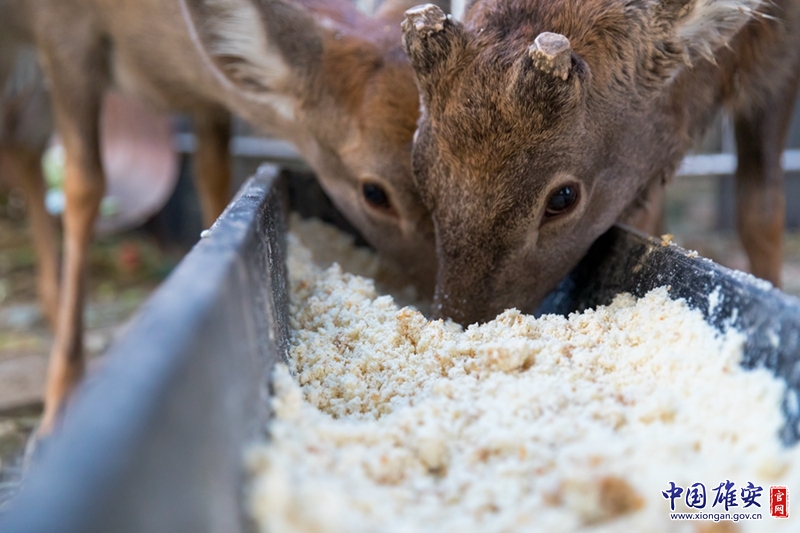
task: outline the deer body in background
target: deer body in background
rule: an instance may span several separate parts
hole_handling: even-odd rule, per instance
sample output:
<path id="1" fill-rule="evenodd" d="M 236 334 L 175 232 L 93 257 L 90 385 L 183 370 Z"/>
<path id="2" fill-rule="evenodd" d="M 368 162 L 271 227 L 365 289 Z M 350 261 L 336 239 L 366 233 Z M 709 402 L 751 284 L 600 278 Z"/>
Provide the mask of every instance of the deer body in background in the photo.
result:
<path id="1" fill-rule="evenodd" d="M 409 9 L 404 25 L 404 42 L 417 75 L 423 108 L 413 150 L 413 166 L 420 195 L 433 216 L 439 265 L 433 312 L 465 324 L 490 319 L 509 306 L 531 312 L 586 252 L 593 241 L 619 219 L 652 231 L 657 224 L 660 193 L 690 147 L 724 105 L 734 115 L 739 162 L 736 174 L 738 229 L 754 274 L 777 284 L 780 280 L 784 201 L 780 161 L 800 77 L 800 0 L 476 0 L 469 6 L 462 25 L 431 5 Z"/>
<path id="2" fill-rule="evenodd" d="M 42 157 L 53 129 L 49 100 L 36 59 L 35 51 L 21 42 L 22 35 L 0 30 L 0 118 L 0 180 L 21 189 L 25 197 L 37 259 L 37 291 L 43 313 L 51 325 L 55 324 L 58 295 L 58 263 L 56 227 L 45 206 L 45 184 L 41 166 Z M 6 15 L 0 2 L 0 21 Z"/>
<path id="3" fill-rule="evenodd" d="M 112 85 L 164 110 L 185 112 L 193 117 L 198 142 L 194 167 L 206 225 L 211 223 L 227 204 L 229 182 L 229 111 L 235 112 L 265 132 L 294 142 L 335 204 L 382 255 L 404 267 L 420 288 L 432 290 L 436 268 L 432 224 L 413 187 L 410 162 L 411 142 L 418 114 L 418 95 L 411 66 L 402 47 L 400 25 L 403 13 L 413 3 L 389 2 L 373 18 L 361 14 L 346 0 L 296 1 L 264 0 L 11 0 L 28 25 L 49 84 L 55 122 L 65 150 L 64 256 L 54 346 L 51 355 L 41 433 L 51 432 L 63 402 L 83 374 L 82 317 L 87 251 L 105 184 L 98 143 L 98 115 L 104 91 Z"/>

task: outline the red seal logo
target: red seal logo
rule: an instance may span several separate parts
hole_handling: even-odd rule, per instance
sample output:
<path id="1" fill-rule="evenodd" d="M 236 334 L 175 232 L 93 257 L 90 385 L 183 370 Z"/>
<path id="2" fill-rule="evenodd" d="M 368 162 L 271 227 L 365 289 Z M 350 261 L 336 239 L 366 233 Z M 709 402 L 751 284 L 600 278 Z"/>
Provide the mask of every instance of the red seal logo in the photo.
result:
<path id="1" fill-rule="evenodd" d="M 788 510 L 788 491 L 786 486 L 770 486 L 770 513 L 772 517 L 779 518 L 788 518 L 789 515 Z"/>

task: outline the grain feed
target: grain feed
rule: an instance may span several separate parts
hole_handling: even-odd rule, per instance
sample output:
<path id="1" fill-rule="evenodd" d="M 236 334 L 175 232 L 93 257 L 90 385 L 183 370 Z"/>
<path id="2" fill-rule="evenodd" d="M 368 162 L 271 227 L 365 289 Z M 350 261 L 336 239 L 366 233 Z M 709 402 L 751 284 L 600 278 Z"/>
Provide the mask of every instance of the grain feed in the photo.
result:
<path id="1" fill-rule="evenodd" d="M 412 308 L 397 308 L 391 297 L 377 294 L 371 280 L 346 273 L 337 264 L 324 269 L 312 263 L 310 251 L 290 235 L 292 349 L 288 367 L 280 364 L 274 372 L 274 418 L 269 429 L 270 442 L 251 448 L 247 460 L 252 477 L 247 505 L 262 532 L 457 532 L 529 531 L 534 532 L 797 531 L 796 519 L 778 520 L 768 516 L 768 495 L 760 497 L 761 508 L 732 507 L 730 512 L 761 512 L 766 518 L 753 522 L 670 521 L 668 500 L 661 495 L 673 482 L 683 487 L 702 481 L 709 491 L 706 512 L 719 512 L 721 503 L 711 510 L 712 488 L 724 480 L 736 482 L 736 491 L 750 481 L 768 490 L 774 484 L 798 487 L 797 449 L 784 450 L 775 436 L 783 422 L 779 406 L 785 385 L 764 370 L 744 371 L 740 366 L 742 336 L 736 332 L 719 335 L 682 301 L 670 300 L 667 288 L 656 289 L 640 300 L 620 294 L 611 305 L 571 316 L 545 316 L 537 320 L 510 309 L 487 324 L 464 329 L 441 321 L 430 322 Z M 677 511 L 689 511 L 682 497 L 675 502 Z M 800 518 L 800 508 L 793 503 L 790 514 Z"/>
<path id="2" fill-rule="evenodd" d="M 413 305 L 424 313 L 429 313 L 431 302 L 421 297 L 396 266 L 381 261 L 377 255 L 369 249 L 354 246 L 354 237 L 341 231 L 334 226 L 315 219 L 303 219 L 293 212 L 290 217 L 290 229 L 311 254 L 312 262 L 323 269 L 337 262 L 345 272 L 373 279 L 377 290 L 382 294 L 389 294 L 400 306 Z M 299 266 L 296 260 L 293 265 Z"/>

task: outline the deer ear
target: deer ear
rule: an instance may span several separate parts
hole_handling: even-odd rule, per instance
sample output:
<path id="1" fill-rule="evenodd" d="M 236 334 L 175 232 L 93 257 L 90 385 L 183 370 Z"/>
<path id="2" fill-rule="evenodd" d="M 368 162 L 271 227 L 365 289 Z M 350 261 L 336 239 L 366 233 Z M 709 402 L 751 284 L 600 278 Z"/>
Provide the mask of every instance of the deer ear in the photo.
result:
<path id="1" fill-rule="evenodd" d="M 287 84 L 298 70 L 309 70 L 318 62 L 322 52 L 322 42 L 314 20 L 310 15 L 291 3 L 278 0 L 270 2 L 254 2 L 250 0 L 181 0 L 180 4 L 193 41 L 212 72 L 225 83 L 248 92 L 266 92 Z"/>
<path id="2" fill-rule="evenodd" d="M 375 16 L 391 23 L 401 23 L 404 18 L 404 13 L 408 10 L 416 6 L 420 5 L 420 0 L 386 0 L 379 8 L 376 12 Z M 451 0 L 437 0 L 430 3 L 437 6 L 445 13 L 451 13 Z"/>
<path id="3" fill-rule="evenodd" d="M 713 61 L 714 53 L 720 48 L 727 45 L 734 36 L 750 19 L 760 16 L 758 9 L 764 2 L 760 0 L 665 0 L 660 7 L 660 12 L 655 15 L 657 19 L 669 21 L 673 28 L 671 33 L 677 41 L 678 46 L 684 50 L 685 59 L 690 63 L 702 58 Z"/>
<path id="4" fill-rule="evenodd" d="M 449 72 L 454 70 L 461 54 L 467 47 L 467 33 L 463 26 L 449 15 L 445 14 L 440 7 L 432 4 L 424 4 L 405 11 L 405 18 L 401 25 L 404 33 L 403 42 L 417 76 L 424 100 L 433 94 L 447 81 Z"/>

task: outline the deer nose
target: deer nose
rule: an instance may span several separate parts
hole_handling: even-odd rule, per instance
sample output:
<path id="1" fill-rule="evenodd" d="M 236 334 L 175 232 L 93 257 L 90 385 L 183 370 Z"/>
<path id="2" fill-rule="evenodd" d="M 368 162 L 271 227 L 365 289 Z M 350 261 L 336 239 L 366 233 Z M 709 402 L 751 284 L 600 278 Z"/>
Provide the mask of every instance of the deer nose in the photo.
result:
<path id="1" fill-rule="evenodd" d="M 479 297 L 469 297 L 459 292 L 459 293 L 443 290 L 437 285 L 431 310 L 433 319 L 450 319 L 460 324 L 465 327 L 472 324 L 485 322 L 494 318 L 497 314 Z"/>

